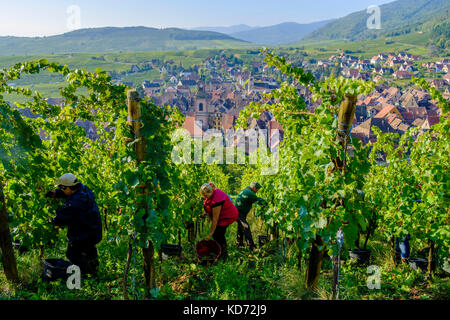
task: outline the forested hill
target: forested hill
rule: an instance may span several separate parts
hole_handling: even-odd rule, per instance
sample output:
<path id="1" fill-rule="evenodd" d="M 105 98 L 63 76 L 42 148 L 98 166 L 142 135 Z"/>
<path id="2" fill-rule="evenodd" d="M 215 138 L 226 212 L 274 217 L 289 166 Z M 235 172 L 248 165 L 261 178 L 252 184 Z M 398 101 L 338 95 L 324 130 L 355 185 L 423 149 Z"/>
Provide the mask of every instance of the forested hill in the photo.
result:
<path id="1" fill-rule="evenodd" d="M 128 52 L 179 50 L 184 50 L 208 48 L 227 48 L 232 47 L 236 48 L 249 46 L 250 44 L 227 35 L 215 32 L 190 30 L 186 30 L 174 28 L 160 29 L 144 27 L 126 27 L 122 28 L 112 27 L 107 27 L 103 28 L 98 28 L 82 29 L 70 32 L 60 35 L 44 37 L 0 37 L 0 55 L 6 56 L 13 55 L 36 54 L 68 53 L 73 52 Z"/>
<path id="2" fill-rule="evenodd" d="M 277 45 L 288 44 L 300 41 L 301 40 L 310 33 L 334 20 L 326 20 L 307 24 L 301 24 L 293 22 L 288 22 L 272 26 L 255 28 L 254 29 L 237 32 L 230 34 L 235 38 L 255 43 L 267 45 Z"/>
<path id="3" fill-rule="evenodd" d="M 365 10 L 353 13 L 330 23 L 308 35 L 305 39 L 312 40 L 331 40 L 338 39 L 354 41 L 362 40 L 384 36 L 397 35 L 421 30 L 425 26 L 430 24 L 430 21 L 448 19 L 450 4 L 450 0 L 399 0 L 381 6 L 381 30 L 367 29 L 367 21 L 371 15 Z"/>

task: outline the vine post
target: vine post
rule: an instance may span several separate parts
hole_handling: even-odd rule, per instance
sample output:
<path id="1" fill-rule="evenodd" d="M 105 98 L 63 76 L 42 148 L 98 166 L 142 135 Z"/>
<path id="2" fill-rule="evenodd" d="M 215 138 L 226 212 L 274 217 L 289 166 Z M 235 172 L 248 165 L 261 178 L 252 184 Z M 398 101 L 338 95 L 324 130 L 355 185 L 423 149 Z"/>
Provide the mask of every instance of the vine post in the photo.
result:
<path id="1" fill-rule="evenodd" d="M 5 198 L 3 190 L 3 183 L 0 179 L 0 247 L 2 251 L 2 261 L 5 274 L 7 279 L 12 282 L 18 282 L 18 276 L 17 265 L 13 249 L 8 220 L 8 216 L 6 208 Z"/>
<path id="2" fill-rule="evenodd" d="M 137 158 L 137 164 L 141 163 L 144 159 L 145 155 L 145 141 L 142 139 L 140 131 L 141 123 L 141 119 L 140 98 L 138 92 L 134 89 L 127 91 L 128 117 L 128 123 L 132 131 L 132 134 L 136 140 L 135 147 Z M 147 289 L 152 289 L 156 287 L 154 252 L 154 247 L 152 241 L 148 239 L 147 246 L 142 248 L 144 263 L 144 269 L 145 281 Z M 144 224 L 148 214 L 146 203 L 138 203 L 137 208 L 143 208 L 147 211 L 144 217 Z M 142 188 L 142 193 L 146 195 L 146 184 L 144 184 L 139 187 Z"/>
<path id="3" fill-rule="evenodd" d="M 344 152 L 346 152 L 348 136 L 351 128 L 356 108 L 357 96 L 346 94 L 340 106 L 338 116 L 338 130 L 336 139 L 344 149 Z M 312 245 L 309 260 L 308 267 L 306 271 L 306 288 L 311 289 L 316 288 L 319 280 L 320 272 L 323 261 L 324 255 L 326 251 L 326 247 L 323 240 L 320 235 L 317 235 Z M 345 171 L 346 153 L 343 158 L 337 157 L 334 161 L 337 168 L 345 175 Z M 333 284 L 337 284 L 337 271 L 335 267 L 333 270 Z"/>

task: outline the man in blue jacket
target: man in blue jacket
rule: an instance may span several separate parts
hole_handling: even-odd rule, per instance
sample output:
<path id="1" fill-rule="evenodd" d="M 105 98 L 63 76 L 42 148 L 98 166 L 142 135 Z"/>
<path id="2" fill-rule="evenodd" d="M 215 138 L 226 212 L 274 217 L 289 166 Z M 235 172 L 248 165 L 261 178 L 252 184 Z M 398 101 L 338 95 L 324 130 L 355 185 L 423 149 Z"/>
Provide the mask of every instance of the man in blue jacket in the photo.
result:
<path id="1" fill-rule="evenodd" d="M 67 233 L 68 247 L 66 255 L 70 262 L 80 267 L 82 274 L 87 274 L 96 275 L 99 263 L 98 258 L 98 254 L 96 246 L 102 239 L 102 225 L 99 210 L 95 200 L 95 196 L 89 188 L 78 181 L 76 177 L 71 173 L 67 173 L 60 177 L 57 182 L 59 189 L 47 193 L 45 197 L 58 198 L 65 198 L 65 204 L 57 210 L 55 215 L 52 220 L 53 225 L 63 227 L 67 225 L 68 229 Z"/>

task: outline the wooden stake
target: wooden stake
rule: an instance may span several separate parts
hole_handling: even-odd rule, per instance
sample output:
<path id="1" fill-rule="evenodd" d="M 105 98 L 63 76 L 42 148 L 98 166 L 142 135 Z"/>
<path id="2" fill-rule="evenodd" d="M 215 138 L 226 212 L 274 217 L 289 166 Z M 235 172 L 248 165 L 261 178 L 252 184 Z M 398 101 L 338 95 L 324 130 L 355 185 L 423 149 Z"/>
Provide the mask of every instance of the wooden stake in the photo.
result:
<path id="1" fill-rule="evenodd" d="M 347 147 L 347 139 L 350 133 L 356 108 L 357 97 L 352 95 L 346 95 L 340 106 L 338 117 L 339 122 L 338 125 L 338 131 L 336 137 L 337 141 L 345 148 Z M 306 289 L 312 289 L 316 287 L 318 282 L 321 268 L 326 250 L 325 245 L 320 251 L 319 248 L 324 245 L 323 239 L 319 236 L 317 236 L 312 246 L 310 253 L 308 265 L 306 272 Z M 338 170 L 345 172 L 345 159 L 340 159 L 339 157 L 333 160 Z M 333 275 L 333 277 L 337 277 L 337 275 Z"/>
<path id="2" fill-rule="evenodd" d="M 357 97 L 350 95 L 346 95 L 343 102 L 342 102 L 339 110 L 338 119 L 338 130 L 337 139 L 343 146 L 346 138 L 350 133 L 350 132 L 354 117 L 356 111 L 356 107 Z"/>
<path id="3" fill-rule="evenodd" d="M 318 283 L 320 274 L 321 268 L 323 261 L 324 254 L 326 250 L 323 239 L 317 235 L 310 252 L 308 267 L 306 271 L 306 288 L 311 290 L 316 288 Z M 322 246 L 322 250 L 318 249 Z"/>
<path id="4" fill-rule="evenodd" d="M 141 119 L 140 98 L 138 92 L 134 89 L 127 91 L 128 113 L 128 123 L 131 127 L 132 133 L 137 141 L 135 144 L 135 149 L 137 156 L 137 160 L 138 164 L 145 159 L 145 141 L 139 132 L 142 125 Z M 147 248 L 142 248 L 144 261 L 144 269 L 145 281 L 147 289 L 152 289 L 156 287 L 155 274 L 154 246 L 151 240 L 149 240 Z M 145 203 L 140 203 L 137 207 L 143 207 L 148 210 Z M 147 193 L 146 185 L 143 185 L 142 189 L 143 194 Z M 148 212 L 142 217 L 146 220 Z"/>
<path id="5" fill-rule="evenodd" d="M 18 276 L 17 265 L 12 244 L 9 226 L 5 200 L 2 181 L 0 181 L 0 248 L 4 257 L 2 259 L 4 271 L 7 279 L 8 280 L 14 283 L 18 282 Z"/>
<path id="6" fill-rule="evenodd" d="M 431 278 L 432 272 L 433 256 L 434 254 L 434 242 L 433 240 L 429 240 L 429 245 L 428 258 L 427 273 L 427 277 L 430 278 Z"/>
<path id="7" fill-rule="evenodd" d="M 123 281 L 123 286 L 124 298 L 125 300 L 129 300 L 128 295 L 128 290 L 127 286 L 128 274 L 131 260 L 132 254 L 132 243 L 133 239 L 130 238 L 130 239 L 127 256 L 127 260 L 124 274 Z"/>

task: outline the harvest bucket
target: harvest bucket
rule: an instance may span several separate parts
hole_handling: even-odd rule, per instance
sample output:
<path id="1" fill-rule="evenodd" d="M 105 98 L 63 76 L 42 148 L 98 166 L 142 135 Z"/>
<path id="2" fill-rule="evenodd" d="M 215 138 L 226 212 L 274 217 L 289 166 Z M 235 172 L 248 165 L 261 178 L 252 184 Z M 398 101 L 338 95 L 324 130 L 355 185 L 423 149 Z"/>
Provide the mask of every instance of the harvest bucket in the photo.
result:
<path id="1" fill-rule="evenodd" d="M 182 247 L 181 245 L 163 244 L 162 246 L 161 244 L 161 249 L 162 253 L 168 256 L 179 256 L 181 255 Z"/>
<path id="2" fill-rule="evenodd" d="M 29 251 L 29 248 L 25 246 L 22 245 L 20 241 L 13 241 L 12 244 L 15 249 L 18 250 L 19 254 L 22 254 Z"/>
<path id="3" fill-rule="evenodd" d="M 258 236 L 258 243 L 260 247 L 264 245 L 264 244 L 268 242 L 269 238 L 268 236 Z"/>
<path id="4" fill-rule="evenodd" d="M 198 242 L 196 246 L 196 250 L 198 262 L 203 265 L 205 264 L 212 263 L 216 261 L 220 255 L 222 250 L 220 245 L 217 241 L 213 240 L 203 240 L 199 242 Z"/>
<path id="5" fill-rule="evenodd" d="M 370 256 L 370 250 L 362 249 L 358 249 L 359 248 L 349 251 L 349 255 L 351 260 L 356 261 L 357 264 L 365 264 L 369 262 Z"/>
<path id="6" fill-rule="evenodd" d="M 67 272 L 67 268 L 73 264 L 71 262 L 60 259 L 46 259 L 43 264 L 44 264 L 44 269 L 42 275 L 42 279 L 45 281 L 55 281 L 60 279 L 65 280 L 67 280 L 68 276 Z"/>
<path id="7" fill-rule="evenodd" d="M 408 262 L 410 266 L 413 270 L 421 269 L 422 271 L 426 271 L 428 267 L 428 261 L 427 259 L 417 258 L 411 258 L 413 259 L 409 259 Z"/>

